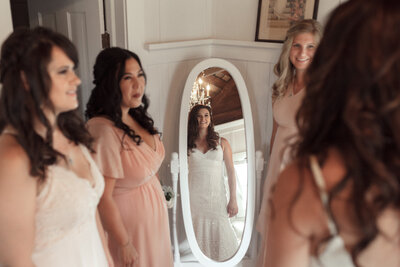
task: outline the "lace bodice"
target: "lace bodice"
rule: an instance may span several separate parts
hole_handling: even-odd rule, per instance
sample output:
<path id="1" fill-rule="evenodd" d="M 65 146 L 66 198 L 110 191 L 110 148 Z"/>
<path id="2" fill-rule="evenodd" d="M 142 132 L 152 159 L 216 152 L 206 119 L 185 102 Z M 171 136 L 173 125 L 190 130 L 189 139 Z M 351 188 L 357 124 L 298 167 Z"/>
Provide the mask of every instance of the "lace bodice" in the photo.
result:
<path id="1" fill-rule="evenodd" d="M 223 171 L 223 152 L 221 147 L 219 144 L 215 150 L 208 150 L 205 154 L 195 148 L 191 153 L 188 159 L 189 163 L 189 187 L 190 197 L 193 205 L 194 205 L 199 209 L 193 209 L 191 214 L 208 214 L 211 216 L 222 216 L 227 218 L 228 216 L 226 209 L 227 203 L 227 194 L 224 182 Z"/>
<path id="2" fill-rule="evenodd" d="M 198 148 L 193 148 L 188 159 L 189 167 L 189 172 L 201 172 L 205 173 L 212 172 L 218 172 L 219 175 L 222 170 L 223 166 L 223 152 L 222 148 L 219 144 L 215 150 L 211 149 L 204 153 L 197 149 Z"/>
<path id="3" fill-rule="evenodd" d="M 222 148 L 219 144 L 215 150 L 211 149 L 204 153 L 195 148 L 191 151 L 188 159 L 189 163 L 189 186 L 191 213 L 195 235 L 200 248 L 204 254 L 214 260 L 221 261 L 228 259 L 235 253 L 238 247 L 238 239 L 230 221 L 227 211 L 227 191 L 224 180 L 223 171 L 224 165 Z"/>
<path id="4" fill-rule="evenodd" d="M 87 179 L 78 177 L 75 173 L 63 167 L 54 165 L 49 167 L 47 178 L 43 187 L 37 198 L 36 223 L 36 228 L 35 251 L 39 251 L 57 242 L 67 236 L 75 233 L 79 233 L 80 229 L 88 224 L 93 222 L 98 203 L 104 189 L 104 180 L 92 159 L 87 149 L 81 145 L 82 150 L 91 167 L 92 176 L 95 182 L 94 188 Z"/>

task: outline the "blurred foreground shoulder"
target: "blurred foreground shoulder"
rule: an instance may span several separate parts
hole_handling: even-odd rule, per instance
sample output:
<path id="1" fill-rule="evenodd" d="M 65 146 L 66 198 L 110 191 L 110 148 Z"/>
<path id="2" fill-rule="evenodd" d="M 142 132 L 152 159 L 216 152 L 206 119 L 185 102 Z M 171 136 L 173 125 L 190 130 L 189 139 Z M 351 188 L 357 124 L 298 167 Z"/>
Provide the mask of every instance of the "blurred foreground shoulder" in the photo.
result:
<path id="1" fill-rule="evenodd" d="M 0 138 L 0 179 L 2 180 L 10 178 L 17 179 L 22 178 L 20 179 L 28 178 L 32 178 L 29 173 L 30 169 L 30 161 L 28 156 L 26 152 L 13 136 L 9 135 L 2 135 Z"/>
<path id="2" fill-rule="evenodd" d="M 320 227 L 321 223 L 324 219 L 322 204 L 320 200 L 319 193 L 308 165 L 308 160 L 304 159 L 299 159 L 291 163 L 282 171 L 274 188 L 273 187 L 272 202 L 276 213 L 283 213 L 276 217 L 281 220 L 286 220 L 295 222 L 294 228 L 301 229 L 300 233 L 309 237 L 313 235 L 315 229 Z"/>
<path id="3" fill-rule="evenodd" d="M 0 241 L 0 262 L 6 266 L 33 266 L 31 259 L 31 255 L 33 250 L 35 229 L 35 218 L 37 187 L 37 179 L 30 175 L 30 162 L 26 153 L 13 136 L 9 135 L 2 135 L 0 138 Z"/>

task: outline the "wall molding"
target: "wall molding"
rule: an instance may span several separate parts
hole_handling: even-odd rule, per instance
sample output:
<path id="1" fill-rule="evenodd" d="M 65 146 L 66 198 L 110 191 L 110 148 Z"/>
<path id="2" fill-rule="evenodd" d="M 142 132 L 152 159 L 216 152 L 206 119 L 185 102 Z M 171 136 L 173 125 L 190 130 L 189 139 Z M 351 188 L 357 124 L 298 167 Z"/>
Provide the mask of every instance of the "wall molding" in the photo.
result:
<path id="1" fill-rule="evenodd" d="M 229 46 L 247 48 L 271 49 L 281 49 L 282 44 L 278 43 L 259 42 L 255 42 L 234 40 L 212 39 L 196 39 L 198 40 L 175 41 L 170 42 L 148 43 L 145 44 L 145 48 L 149 51 L 172 49 L 187 47 L 191 47 L 208 45 L 223 46 Z"/>
<path id="2" fill-rule="evenodd" d="M 146 43 L 144 46 L 148 53 L 149 58 L 152 64 L 172 62 L 196 59 L 199 58 L 209 58 L 213 57 L 231 59 L 245 61 L 252 61 L 261 62 L 276 63 L 282 46 L 280 43 L 254 42 L 233 40 L 211 39 L 199 39 L 197 40 L 178 41 L 155 43 Z"/>

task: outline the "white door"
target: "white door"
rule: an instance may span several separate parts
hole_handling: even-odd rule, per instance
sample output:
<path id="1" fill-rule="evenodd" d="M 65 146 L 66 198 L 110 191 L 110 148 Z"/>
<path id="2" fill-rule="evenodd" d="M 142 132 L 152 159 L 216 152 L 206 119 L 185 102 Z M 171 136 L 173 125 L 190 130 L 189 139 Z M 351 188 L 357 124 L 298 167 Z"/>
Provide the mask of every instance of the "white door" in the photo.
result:
<path id="1" fill-rule="evenodd" d="M 93 86 L 92 69 L 97 55 L 102 48 L 101 35 L 104 31 L 103 11 L 102 0 L 29 0 L 29 15 L 31 28 L 38 25 L 50 28 L 63 34 L 70 38 L 77 48 L 79 59 L 79 64 L 77 72 L 82 81 L 80 93 L 80 110 L 84 111 Z"/>

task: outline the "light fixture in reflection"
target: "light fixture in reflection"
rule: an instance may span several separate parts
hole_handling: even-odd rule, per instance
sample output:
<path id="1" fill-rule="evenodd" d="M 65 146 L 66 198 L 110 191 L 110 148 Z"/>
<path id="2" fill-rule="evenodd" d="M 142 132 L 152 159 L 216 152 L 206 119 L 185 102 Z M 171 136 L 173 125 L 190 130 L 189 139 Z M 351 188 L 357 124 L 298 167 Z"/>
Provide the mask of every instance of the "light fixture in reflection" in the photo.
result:
<path id="1" fill-rule="evenodd" d="M 199 104 L 204 105 L 211 107 L 210 86 L 209 84 L 206 85 L 204 81 L 200 76 L 194 83 L 193 86 L 191 93 L 190 102 L 190 109 L 194 106 Z M 204 73 L 203 72 L 202 77 L 204 77 Z"/>

